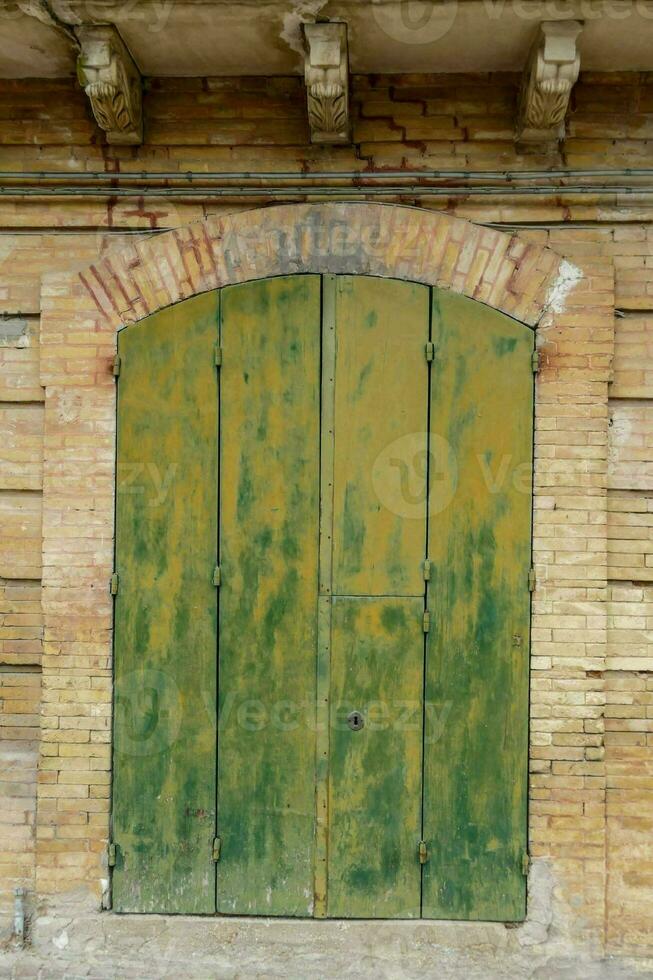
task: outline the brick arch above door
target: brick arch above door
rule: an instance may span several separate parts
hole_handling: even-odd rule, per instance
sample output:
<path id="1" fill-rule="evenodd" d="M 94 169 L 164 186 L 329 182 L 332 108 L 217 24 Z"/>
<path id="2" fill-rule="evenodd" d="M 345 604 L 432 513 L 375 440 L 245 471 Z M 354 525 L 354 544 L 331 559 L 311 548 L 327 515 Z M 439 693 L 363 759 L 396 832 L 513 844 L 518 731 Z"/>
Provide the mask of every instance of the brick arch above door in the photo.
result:
<path id="1" fill-rule="evenodd" d="M 412 280 L 463 294 L 535 327 L 546 311 L 559 309 L 581 274 L 553 251 L 525 240 L 515 233 L 502 232 L 441 213 L 410 207 L 372 203 L 343 202 L 273 206 L 216 216 L 129 245 L 111 253 L 79 274 L 82 284 L 105 319 L 119 325 L 137 320 L 188 297 L 222 286 L 250 280 L 302 272 L 369 275 Z"/>

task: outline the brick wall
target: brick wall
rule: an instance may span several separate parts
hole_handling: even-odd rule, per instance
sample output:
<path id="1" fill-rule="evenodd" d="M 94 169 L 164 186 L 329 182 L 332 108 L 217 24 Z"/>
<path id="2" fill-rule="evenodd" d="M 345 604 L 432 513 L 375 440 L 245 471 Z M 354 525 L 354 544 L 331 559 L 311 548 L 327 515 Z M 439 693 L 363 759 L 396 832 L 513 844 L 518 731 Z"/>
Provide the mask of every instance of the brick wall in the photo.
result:
<path id="1" fill-rule="evenodd" d="M 535 601 L 532 712 L 531 850 L 549 857 L 566 883 L 565 906 L 576 931 L 606 937 L 612 949 L 641 950 L 651 943 L 649 913 L 653 876 L 650 840 L 653 833 L 653 631 L 652 459 L 653 418 L 653 212 L 646 199 L 564 194 L 559 189 L 539 198 L 484 197 L 471 191 L 446 198 L 402 198 L 409 203 L 517 231 L 528 242 L 549 246 L 581 267 L 586 279 L 563 323 L 543 334 L 549 399 L 539 407 L 536 543 L 555 582 L 542 585 Z M 300 79 L 149 79 L 145 101 L 146 141 L 142 148 L 106 146 L 74 81 L 0 81 L 0 138 L 5 170 L 345 170 L 361 168 L 512 169 L 649 166 L 653 129 L 653 75 L 584 75 L 574 90 L 567 139 L 562 146 L 522 148 L 512 142 L 517 76 L 383 76 L 354 78 L 352 146 L 310 147 Z M 41 477 L 44 377 L 40 365 L 41 275 L 85 267 L 107 249 L 207 216 L 243 210 L 245 202 L 101 197 L 60 200 L 0 199 L 0 459 L 0 676 L 2 695 L 0 792 L 6 797 L 11 833 L 0 832 L 0 909 L 7 912 L 15 883 L 33 884 L 36 735 L 35 710 L 40 694 L 41 626 L 38 590 L 41 571 Z M 84 623 L 85 656 L 98 657 L 89 675 L 88 660 L 61 659 L 62 634 L 48 636 L 41 726 L 66 713 L 78 735 L 63 746 L 54 738 L 41 748 L 41 873 L 44 880 L 75 874 L 79 839 L 106 818 L 108 766 L 107 734 L 86 724 L 91 705 L 105 696 L 110 669 L 98 647 L 105 623 Z M 106 405 L 66 398 L 64 391 L 51 402 L 62 429 L 49 428 L 52 452 L 77 418 L 95 447 L 105 422 Z M 60 494 L 79 497 L 75 471 L 58 476 Z M 72 345 L 93 345 L 84 326 L 66 336 Z M 584 378 L 581 397 L 569 383 L 575 372 Z M 73 519 L 93 521 L 92 504 Z M 79 584 L 79 616 L 84 618 L 84 584 Z M 85 786 L 83 804 L 75 801 L 74 785 Z M 57 683 L 55 666 L 72 671 Z"/>
<path id="2" fill-rule="evenodd" d="M 14 887 L 24 887 L 33 893 L 34 875 L 34 847 L 37 761 L 39 748 L 42 623 L 40 587 L 41 565 L 41 520 L 43 393 L 39 383 L 38 319 L 16 315 L 0 321 L 0 785 L 0 937 L 9 929 Z"/>

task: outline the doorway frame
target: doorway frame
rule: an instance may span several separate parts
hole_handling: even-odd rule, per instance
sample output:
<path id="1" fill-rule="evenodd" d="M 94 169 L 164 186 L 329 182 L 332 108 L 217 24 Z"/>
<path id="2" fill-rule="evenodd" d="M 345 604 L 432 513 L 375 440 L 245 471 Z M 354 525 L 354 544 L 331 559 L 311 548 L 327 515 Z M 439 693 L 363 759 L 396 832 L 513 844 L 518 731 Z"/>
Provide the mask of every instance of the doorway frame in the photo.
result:
<path id="1" fill-rule="evenodd" d="M 224 285 L 299 272 L 374 275 L 415 281 L 460 293 L 534 327 L 542 359 L 535 390 L 534 558 L 536 577 L 533 612 L 544 609 L 551 594 L 567 582 L 546 543 L 546 512 L 562 505 L 570 487 L 602 485 L 582 481 L 589 468 L 582 452 L 568 457 L 562 478 L 555 480 L 540 449 L 549 419 L 579 402 L 604 412 L 608 377 L 566 361 L 560 350 L 574 342 L 575 308 L 595 310 L 599 324 L 614 311 L 613 289 L 598 284 L 551 250 L 516 234 L 479 226 L 440 212 L 363 201 L 273 206 L 219 215 L 112 251 L 80 272 L 48 275 L 42 284 L 41 381 L 45 388 L 43 599 L 46 637 L 43 676 L 45 686 L 81 685 L 94 695 L 81 700 L 74 726 L 63 701 L 47 703 L 43 720 L 37 826 L 37 893 L 47 899 L 76 892 L 94 909 L 106 892 L 110 765 L 112 608 L 108 584 L 113 570 L 113 486 L 115 475 L 115 388 L 112 371 L 119 329 L 184 299 Z M 61 746 L 98 746 L 93 769 L 79 773 L 75 784 L 51 762 Z M 551 642 L 535 630 L 531 652 L 531 685 L 557 676 Z M 607 577 L 601 567 L 579 569 L 576 580 L 586 583 L 595 622 L 605 617 L 605 605 L 598 594 Z M 66 835 L 66 806 L 85 806 L 89 818 L 81 834 L 73 839 Z M 555 831 L 539 827 L 533 855 L 556 855 Z M 597 491 L 594 525 L 606 509 L 605 494 Z M 590 694 L 583 715 L 591 723 L 596 717 Z M 67 857 L 63 863 L 55 859 L 57 841 Z M 531 739 L 530 755 L 537 768 L 537 747 Z M 598 674 L 601 656 L 598 642 L 594 644 Z"/>

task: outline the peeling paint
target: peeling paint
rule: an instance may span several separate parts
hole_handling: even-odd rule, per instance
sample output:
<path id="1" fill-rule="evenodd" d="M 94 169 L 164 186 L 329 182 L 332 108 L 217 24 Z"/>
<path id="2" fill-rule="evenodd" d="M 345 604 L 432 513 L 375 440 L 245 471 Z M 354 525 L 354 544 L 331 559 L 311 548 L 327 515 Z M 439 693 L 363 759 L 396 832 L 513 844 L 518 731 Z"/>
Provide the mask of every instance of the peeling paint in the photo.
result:
<path id="1" fill-rule="evenodd" d="M 280 35 L 281 39 L 287 43 L 290 49 L 298 53 L 303 59 L 305 50 L 301 24 L 306 23 L 313 23 L 322 9 L 326 4 L 328 0 L 300 0 L 293 4 L 291 11 L 283 15 L 283 29 Z"/>
<path id="2" fill-rule="evenodd" d="M 66 930 L 62 930 L 59 934 L 53 937 L 52 942 L 55 947 L 60 950 L 64 950 L 69 944 L 69 939 L 68 934 Z"/>
<path id="3" fill-rule="evenodd" d="M 575 286 L 577 282 L 583 278 L 583 274 L 581 270 L 566 260 L 562 260 L 559 269 L 558 275 L 550 288 L 545 305 L 550 310 L 555 313 L 563 313 L 566 307 L 566 301 L 568 296 Z"/>

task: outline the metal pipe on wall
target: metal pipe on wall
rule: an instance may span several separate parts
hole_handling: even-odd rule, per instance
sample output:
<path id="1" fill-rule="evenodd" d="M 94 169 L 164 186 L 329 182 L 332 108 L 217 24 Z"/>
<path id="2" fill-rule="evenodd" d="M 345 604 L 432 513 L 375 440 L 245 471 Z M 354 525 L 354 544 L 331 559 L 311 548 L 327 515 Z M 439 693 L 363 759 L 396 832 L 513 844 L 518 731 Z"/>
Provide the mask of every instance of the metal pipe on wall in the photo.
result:
<path id="1" fill-rule="evenodd" d="M 0 171 L 0 198 L 55 197 L 174 197 L 180 199 L 263 199 L 376 197 L 435 198 L 469 196 L 538 197 L 557 194 L 587 196 L 649 196 L 653 191 L 653 168 L 623 168 L 614 170 L 600 169 L 565 169 L 512 171 L 437 170 L 259 171 L 232 171 L 220 172 L 140 170 L 131 172 L 79 171 Z"/>
<path id="2" fill-rule="evenodd" d="M 190 183 L 201 181 L 276 181 L 280 180 L 306 182 L 313 180 L 379 181 L 384 180 L 485 180 L 518 181 L 559 179 L 602 178 L 622 179 L 626 178 L 643 179 L 653 177 L 653 168 L 622 168 L 618 169 L 563 169 L 519 171 L 427 170 L 407 170 L 291 171 L 155 171 L 147 170 L 118 172 L 102 171 L 0 171 L 0 180 L 107 182 L 172 180 Z"/>
<path id="3" fill-rule="evenodd" d="M 413 185 L 349 187 L 318 186 L 250 187 L 213 187 L 209 185 L 193 187 L 100 187 L 86 186 L 50 187 L 27 187 L 0 185 L 0 197 L 9 198 L 38 197 L 93 197 L 97 198 L 146 197 L 205 200 L 209 199 L 266 198 L 304 198 L 308 197 L 349 199 L 353 197 L 395 197 L 412 198 L 474 196 L 516 197 L 553 196 L 619 196 L 640 197 L 653 195 L 653 185 L 641 187 L 610 185 L 585 185 L 502 187 L 482 185 L 451 185 L 435 186 Z"/>

